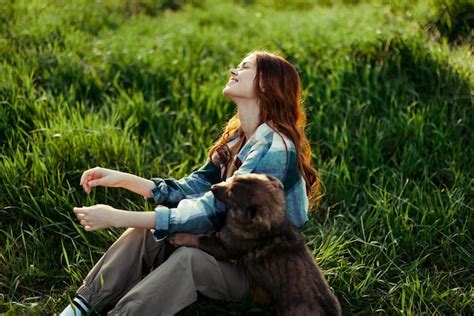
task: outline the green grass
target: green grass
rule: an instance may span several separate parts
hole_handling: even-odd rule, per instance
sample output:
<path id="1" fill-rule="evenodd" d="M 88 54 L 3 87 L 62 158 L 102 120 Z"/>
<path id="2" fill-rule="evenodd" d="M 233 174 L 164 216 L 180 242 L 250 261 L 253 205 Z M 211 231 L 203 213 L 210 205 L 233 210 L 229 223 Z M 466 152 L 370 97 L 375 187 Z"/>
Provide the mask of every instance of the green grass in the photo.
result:
<path id="1" fill-rule="evenodd" d="M 391 314 L 471 314 L 474 308 L 473 207 L 473 106 L 474 62 L 465 30 L 449 29 L 448 18 L 439 1 L 329 1 L 209 1 L 183 5 L 184 1 L 71 1 L 1 1 L 0 28 L 0 314 L 45 314 L 61 311 L 94 263 L 122 231 L 115 229 L 86 233 L 73 216 L 72 207 L 100 203 L 137 211 L 154 209 L 141 198 L 123 190 L 99 188 L 88 197 L 78 183 L 82 171 L 97 165 L 145 176 L 182 177 L 201 165 L 225 121 L 235 112 L 234 106 L 222 96 L 230 65 L 235 65 L 250 51 L 263 48 L 282 54 L 297 66 L 303 81 L 309 136 L 326 194 L 303 231 L 305 239 L 339 299 L 346 315 Z M 230 305 L 202 298 L 180 314 L 184 315 L 261 313 L 266 309 L 246 302 Z"/>

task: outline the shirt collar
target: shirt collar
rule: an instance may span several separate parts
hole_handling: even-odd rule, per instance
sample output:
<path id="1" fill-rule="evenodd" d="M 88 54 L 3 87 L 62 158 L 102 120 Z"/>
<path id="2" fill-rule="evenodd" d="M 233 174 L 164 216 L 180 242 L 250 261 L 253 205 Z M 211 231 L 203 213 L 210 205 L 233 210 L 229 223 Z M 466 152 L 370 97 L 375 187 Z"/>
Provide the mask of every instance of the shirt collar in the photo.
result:
<path id="1" fill-rule="evenodd" d="M 257 128 L 250 138 L 248 142 L 250 142 L 250 140 L 254 139 L 254 141 L 258 141 L 262 139 L 267 135 L 272 132 L 273 132 L 273 129 L 266 123 L 268 122 L 265 122 L 260 125 Z"/>
<path id="2" fill-rule="evenodd" d="M 257 128 L 252 135 L 246 142 L 242 149 L 241 149 L 237 155 L 237 158 L 242 162 L 246 159 L 251 149 L 256 143 L 261 142 L 265 139 L 268 134 L 273 132 L 273 129 L 266 123 L 268 122 L 265 122 L 260 125 Z"/>

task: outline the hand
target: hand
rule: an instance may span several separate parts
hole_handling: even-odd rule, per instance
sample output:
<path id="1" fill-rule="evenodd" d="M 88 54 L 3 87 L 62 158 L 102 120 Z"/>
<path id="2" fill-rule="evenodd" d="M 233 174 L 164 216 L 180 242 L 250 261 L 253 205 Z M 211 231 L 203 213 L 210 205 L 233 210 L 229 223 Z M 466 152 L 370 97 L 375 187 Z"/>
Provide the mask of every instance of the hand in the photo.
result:
<path id="1" fill-rule="evenodd" d="M 87 207 L 74 207 L 74 211 L 81 224 L 86 231 L 92 231 L 104 228 L 113 227 L 117 226 L 118 219 L 125 211 L 116 209 L 108 205 L 98 204 L 93 206 Z"/>
<path id="2" fill-rule="evenodd" d="M 99 167 L 95 167 L 84 172 L 81 177 L 80 183 L 83 187 L 86 193 L 90 193 L 93 187 L 97 186 L 114 187 L 120 187 L 125 180 L 127 174 L 119 171 Z"/>
<path id="3" fill-rule="evenodd" d="M 176 247 L 184 246 L 197 247 L 198 247 L 198 236 L 193 234 L 183 233 L 178 233 L 173 235 L 168 238 L 168 242 L 172 245 Z"/>

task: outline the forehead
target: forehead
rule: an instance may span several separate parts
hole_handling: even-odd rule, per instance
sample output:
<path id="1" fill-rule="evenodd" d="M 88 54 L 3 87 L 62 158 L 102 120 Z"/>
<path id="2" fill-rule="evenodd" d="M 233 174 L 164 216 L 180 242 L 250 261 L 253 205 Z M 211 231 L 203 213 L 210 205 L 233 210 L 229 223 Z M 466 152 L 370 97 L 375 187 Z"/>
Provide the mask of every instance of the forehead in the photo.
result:
<path id="1" fill-rule="evenodd" d="M 247 63 L 254 64 L 255 60 L 255 55 L 253 54 L 251 55 L 250 55 L 246 57 L 241 61 L 240 65 L 244 65 L 242 64 Z"/>

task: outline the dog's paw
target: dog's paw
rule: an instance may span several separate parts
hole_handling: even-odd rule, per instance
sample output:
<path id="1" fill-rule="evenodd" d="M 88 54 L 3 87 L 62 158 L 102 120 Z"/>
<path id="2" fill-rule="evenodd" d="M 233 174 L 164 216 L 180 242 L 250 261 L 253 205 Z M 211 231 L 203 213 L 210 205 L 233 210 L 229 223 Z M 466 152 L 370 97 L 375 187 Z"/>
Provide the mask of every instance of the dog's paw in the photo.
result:
<path id="1" fill-rule="evenodd" d="M 178 233 L 169 237 L 168 240 L 169 243 L 176 247 L 184 246 L 197 247 L 198 243 L 198 238 L 196 235 L 184 233 Z"/>

